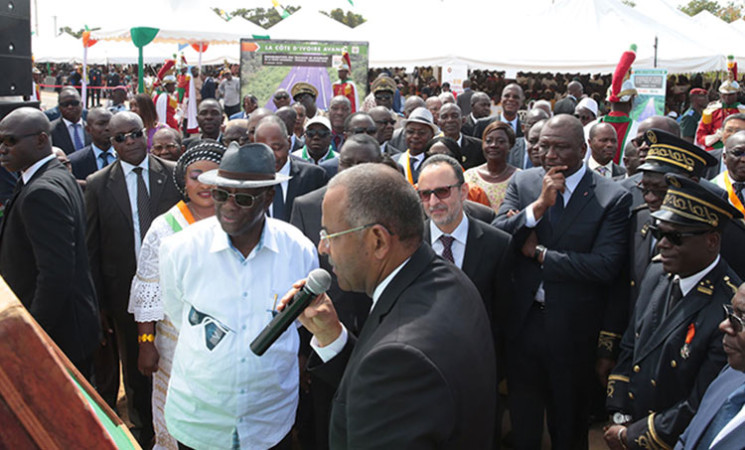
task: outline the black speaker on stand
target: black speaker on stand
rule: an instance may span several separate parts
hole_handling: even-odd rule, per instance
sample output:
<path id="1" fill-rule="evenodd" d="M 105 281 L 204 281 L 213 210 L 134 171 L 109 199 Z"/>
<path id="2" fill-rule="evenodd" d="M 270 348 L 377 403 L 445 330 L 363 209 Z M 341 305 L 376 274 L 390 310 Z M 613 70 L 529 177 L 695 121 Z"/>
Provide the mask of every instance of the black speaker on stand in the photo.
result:
<path id="1" fill-rule="evenodd" d="M 31 46 L 30 11 L 30 0 L 0 0 L 0 96 L 30 96 L 32 92 L 32 69 Z"/>

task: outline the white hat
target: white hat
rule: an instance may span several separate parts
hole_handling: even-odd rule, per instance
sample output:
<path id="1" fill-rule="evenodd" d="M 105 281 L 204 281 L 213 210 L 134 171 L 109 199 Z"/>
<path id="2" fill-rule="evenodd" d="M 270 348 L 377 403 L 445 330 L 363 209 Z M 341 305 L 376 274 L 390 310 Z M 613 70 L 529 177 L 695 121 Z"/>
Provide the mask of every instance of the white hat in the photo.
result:
<path id="1" fill-rule="evenodd" d="M 597 117 L 598 115 L 598 107 L 597 102 L 593 99 L 589 97 L 583 97 L 577 105 L 578 108 L 584 108 L 590 111 Z"/>
<path id="2" fill-rule="evenodd" d="M 330 122 L 328 118 L 319 114 L 316 114 L 315 116 L 307 121 L 304 129 L 307 130 L 311 125 L 316 124 L 320 124 L 327 128 L 330 132 L 332 129 Z"/>
<path id="3" fill-rule="evenodd" d="M 419 107 L 414 109 L 407 119 L 403 121 L 402 125 L 404 128 L 410 123 L 418 123 L 426 125 L 430 127 L 435 135 L 439 133 L 439 128 L 434 124 L 434 120 L 431 112 L 427 108 L 423 107 Z"/>

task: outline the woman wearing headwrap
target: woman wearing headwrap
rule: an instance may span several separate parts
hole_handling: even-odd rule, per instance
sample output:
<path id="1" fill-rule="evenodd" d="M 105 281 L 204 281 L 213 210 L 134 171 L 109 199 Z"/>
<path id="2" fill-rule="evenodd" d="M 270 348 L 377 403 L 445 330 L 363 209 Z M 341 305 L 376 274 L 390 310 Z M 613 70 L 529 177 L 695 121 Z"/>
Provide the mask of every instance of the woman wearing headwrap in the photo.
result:
<path id="1" fill-rule="evenodd" d="M 178 332 L 164 312 L 160 294 L 159 279 L 159 250 L 162 240 L 200 220 L 213 216 L 215 212 L 209 186 L 199 182 L 198 178 L 201 173 L 218 168 L 225 147 L 214 141 L 206 141 L 192 147 L 179 158 L 174 173 L 174 180 L 185 199 L 154 220 L 144 239 L 138 262 L 137 272 L 132 282 L 128 312 L 133 314 L 137 323 L 139 348 L 138 367 L 143 375 L 153 377 L 152 401 L 153 422 L 156 438 L 155 448 L 178 449 L 177 443 L 167 431 L 163 414 L 173 355 L 176 347 Z"/>

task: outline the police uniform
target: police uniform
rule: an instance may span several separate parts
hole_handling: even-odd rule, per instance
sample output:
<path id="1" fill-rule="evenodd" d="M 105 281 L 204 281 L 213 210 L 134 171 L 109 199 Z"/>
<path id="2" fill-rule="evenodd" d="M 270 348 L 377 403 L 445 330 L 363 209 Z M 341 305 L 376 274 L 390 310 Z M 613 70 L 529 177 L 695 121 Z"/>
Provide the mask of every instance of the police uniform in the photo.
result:
<path id="1" fill-rule="evenodd" d="M 291 95 L 294 101 L 298 102 L 297 97 L 303 94 L 310 94 L 313 98 L 315 102 L 318 96 L 318 92 L 317 88 L 313 85 L 309 83 L 305 82 L 297 82 L 292 86 L 291 91 Z M 317 109 L 316 115 L 325 116 L 325 112 L 318 108 Z M 306 117 L 306 120 L 310 119 L 312 117 Z"/>
<path id="2" fill-rule="evenodd" d="M 717 257 L 696 284 L 677 301 L 671 300 L 674 276 L 664 272 L 661 262 L 653 262 L 648 269 L 640 287 L 640 294 L 632 320 L 621 341 L 621 356 L 609 379 L 606 404 L 616 423 L 628 423 L 626 433 L 628 448 L 668 449 L 672 447 L 695 413 L 705 390 L 726 363 L 726 356 L 721 345 L 722 333 L 717 327 L 724 317 L 722 305 L 729 303 L 741 281 L 723 258 Z M 652 213 L 652 217 L 662 221 L 706 230 L 741 217 L 740 213 L 729 205 L 714 191 L 683 176 L 667 174 L 668 190 L 660 210 Z"/>

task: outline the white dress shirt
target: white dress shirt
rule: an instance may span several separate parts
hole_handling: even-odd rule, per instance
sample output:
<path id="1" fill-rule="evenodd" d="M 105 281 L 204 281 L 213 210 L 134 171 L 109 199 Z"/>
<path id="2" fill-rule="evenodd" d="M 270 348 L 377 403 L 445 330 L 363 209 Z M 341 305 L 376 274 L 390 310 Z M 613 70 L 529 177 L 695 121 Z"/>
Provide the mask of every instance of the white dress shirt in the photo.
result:
<path id="1" fill-rule="evenodd" d="M 288 157 L 284 165 L 277 173 L 278 174 L 289 176 L 290 174 L 290 170 L 291 158 Z M 283 198 L 283 202 L 286 206 L 287 193 L 289 180 L 285 180 L 280 183 Z M 267 212 L 270 217 L 274 217 L 273 204 L 271 204 Z M 275 195 L 277 195 L 276 188 L 275 189 Z"/>
<path id="2" fill-rule="evenodd" d="M 74 148 L 76 139 L 75 138 L 75 124 L 79 125 L 78 130 L 78 138 L 83 145 L 85 145 L 85 125 L 81 117 L 78 121 L 74 123 L 68 120 L 63 117 L 62 119 L 67 129 L 69 136 Z"/>
<path id="3" fill-rule="evenodd" d="M 136 166 L 130 164 L 124 161 L 120 162 L 125 179 L 131 210 L 134 233 L 135 251 L 136 259 L 139 259 L 139 255 L 142 243 L 141 238 L 139 216 L 137 205 L 137 175 L 132 169 L 139 167 L 143 168 L 142 175 L 149 195 L 150 192 L 149 185 L 149 158 L 146 156 L 140 164 Z"/>
<path id="4" fill-rule="evenodd" d="M 346 344 L 348 339 L 348 332 L 342 323 L 342 331 L 340 335 L 336 340 L 324 347 L 320 347 L 314 335 L 309 343 L 315 352 L 316 352 L 323 362 L 327 362 L 340 353 Z M 383 292 L 393 279 L 408 262 L 411 258 L 407 258 L 404 262 L 397 267 L 380 283 L 376 287 L 373 293 L 370 311 L 372 311 Z"/>
<path id="5" fill-rule="evenodd" d="M 49 161 L 56 158 L 55 154 L 51 154 L 39 160 L 21 173 L 24 184 L 28 184 L 28 183 L 35 173 L 45 164 Z"/>
<path id="6" fill-rule="evenodd" d="M 606 178 L 612 179 L 613 175 L 612 176 L 613 168 L 613 160 L 609 161 L 606 165 L 602 165 L 597 162 L 591 155 L 587 161 L 588 168 L 593 171 L 597 172 Z M 604 173 L 597 169 L 600 167 L 605 167 L 606 169 Z"/>
<path id="7" fill-rule="evenodd" d="M 462 269 L 469 227 L 468 220 L 462 212 L 460 222 L 454 231 L 449 235 L 454 238 L 454 240 L 451 246 L 454 262 L 457 267 Z M 431 245 L 433 249 L 438 255 L 442 256 L 444 246 L 440 238 L 444 234 L 431 219 L 430 221 Z"/>
<path id="8" fill-rule="evenodd" d="M 250 349 L 250 343 L 271 321 L 278 301 L 296 281 L 318 267 L 318 257 L 312 242 L 293 226 L 278 220 L 267 218 L 258 244 L 246 258 L 235 248 L 215 217 L 198 222 L 182 231 L 164 239 L 160 249 L 160 283 L 165 311 L 179 331 L 165 408 L 165 418 L 169 432 L 180 442 L 192 448 L 233 448 L 233 436 L 236 432 L 242 448 L 269 448 L 277 444 L 290 430 L 294 422 L 298 399 L 299 373 L 297 356 L 299 339 L 296 327 L 291 327 L 259 358 Z M 223 333 L 207 334 L 220 328 Z"/>

